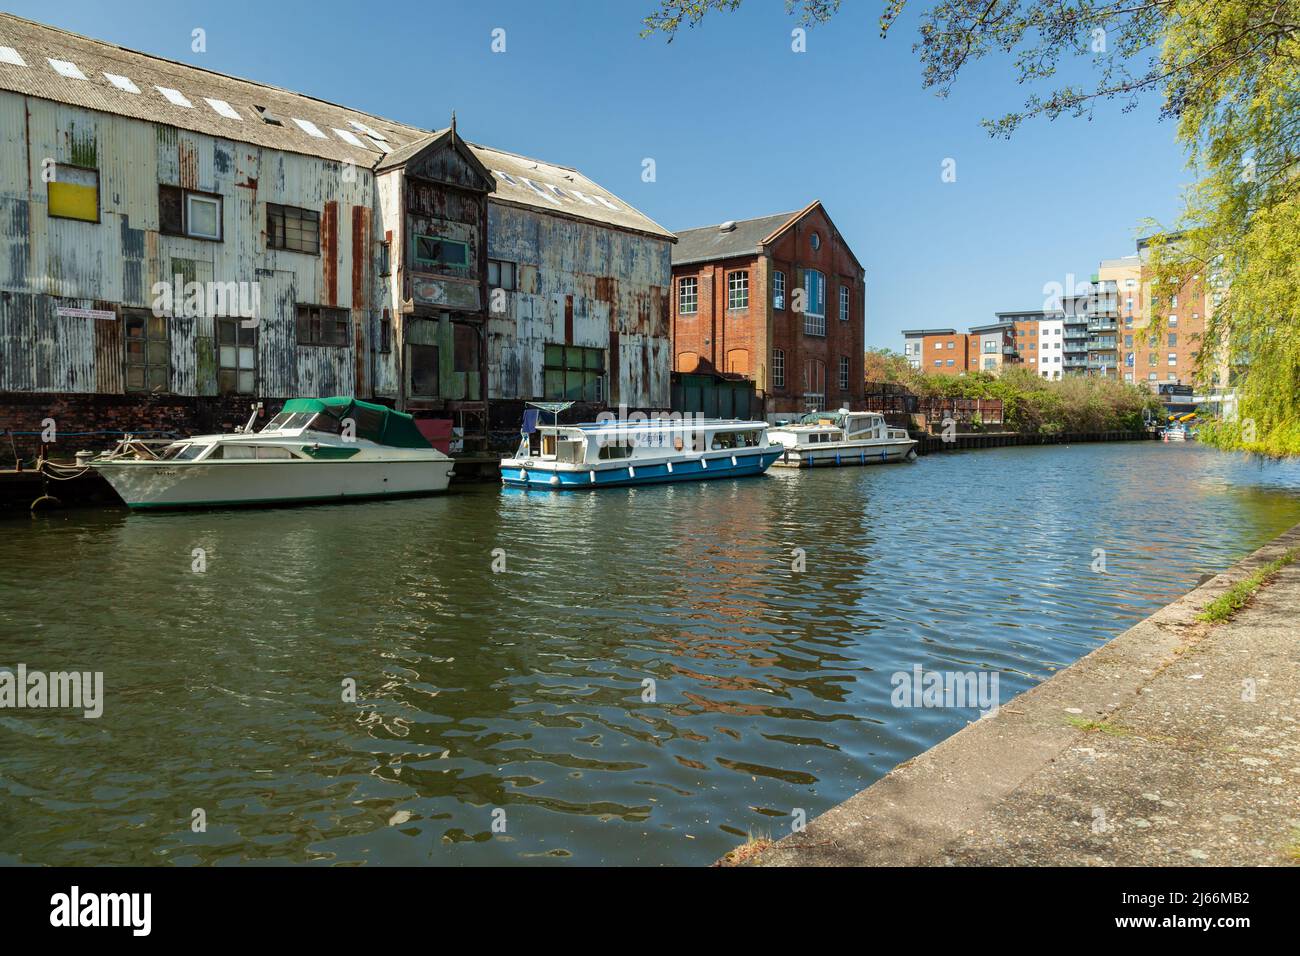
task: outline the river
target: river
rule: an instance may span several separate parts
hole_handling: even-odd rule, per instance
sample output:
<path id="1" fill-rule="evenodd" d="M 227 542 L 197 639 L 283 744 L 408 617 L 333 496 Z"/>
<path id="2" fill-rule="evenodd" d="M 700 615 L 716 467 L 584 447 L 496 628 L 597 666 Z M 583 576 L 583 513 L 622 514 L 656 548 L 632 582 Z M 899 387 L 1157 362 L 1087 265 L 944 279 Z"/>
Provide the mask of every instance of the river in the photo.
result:
<path id="1" fill-rule="evenodd" d="M 925 670 L 998 673 L 1003 704 L 1300 520 L 1300 463 L 1269 463 L 1186 444 L 1129 443 L 1014 448 L 936 455 L 903 465 L 772 473 L 761 478 L 571 493 L 505 491 L 491 484 L 458 486 L 441 498 L 288 509 L 132 515 L 120 510 L 68 511 L 0 522 L 0 666 L 103 672 L 104 706 L 97 720 L 69 710 L 0 710 L 0 864 L 303 862 L 346 864 L 706 864 L 752 835 L 781 837 L 801 814 L 811 819 L 979 716 L 977 709 L 893 707 L 894 674 Z"/>

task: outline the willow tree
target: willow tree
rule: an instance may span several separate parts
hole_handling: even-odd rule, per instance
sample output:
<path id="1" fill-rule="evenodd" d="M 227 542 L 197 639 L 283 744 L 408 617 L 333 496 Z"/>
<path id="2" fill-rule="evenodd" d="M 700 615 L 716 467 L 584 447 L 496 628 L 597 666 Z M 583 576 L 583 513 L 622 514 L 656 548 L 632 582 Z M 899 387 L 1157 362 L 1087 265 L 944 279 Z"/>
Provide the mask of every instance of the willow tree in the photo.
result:
<path id="1" fill-rule="evenodd" d="M 946 96 L 965 66 L 990 55 L 1009 59 L 1015 79 L 1031 91 L 1021 110 L 982 121 L 992 136 L 1010 137 L 1021 124 L 1033 118 L 1088 117 L 1103 101 L 1118 101 L 1125 111 L 1152 101 L 1161 117 L 1174 123 L 1194 177 L 1177 222 L 1148 225 L 1153 297 L 1151 333 L 1162 333 L 1172 298 L 1158 292 L 1207 282 L 1212 303 L 1196 356 L 1199 385 L 1240 385 L 1238 415 L 1204 433 L 1215 444 L 1275 454 L 1300 455 L 1300 135 L 1300 0 L 927 0 L 914 46 L 921 63 L 924 86 Z M 736 10 L 743 0 L 659 0 L 659 8 L 646 17 L 644 34 L 664 33 L 671 40 L 680 28 L 697 26 L 710 12 Z M 806 26 L 826 23 L 840 11 L 840 0 L 787 0 L 787 10 Z M 879 24 L 882 38 L 898 23 L 908 0 L 885 0 Z M 1058 80 L 1064 72 L 1088 76 L 1083 85 Z"/>

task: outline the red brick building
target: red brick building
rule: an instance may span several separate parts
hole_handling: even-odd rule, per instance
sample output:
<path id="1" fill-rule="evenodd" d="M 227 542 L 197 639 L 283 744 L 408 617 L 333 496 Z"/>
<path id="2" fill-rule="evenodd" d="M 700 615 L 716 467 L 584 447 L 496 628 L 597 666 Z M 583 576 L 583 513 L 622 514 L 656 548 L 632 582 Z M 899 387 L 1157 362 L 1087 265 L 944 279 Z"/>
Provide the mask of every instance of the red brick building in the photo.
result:
<path id="1" fill-rule="evenodd" d="M 865 290 L 864 269 L 818 200 L 800 211 L 682 231 L 673 250 L 672 336 L 675 372 L 710 371 L 752 379 L 766 415 L 774 417 L 836 407 L 862 408 L 864 401 Z"/>

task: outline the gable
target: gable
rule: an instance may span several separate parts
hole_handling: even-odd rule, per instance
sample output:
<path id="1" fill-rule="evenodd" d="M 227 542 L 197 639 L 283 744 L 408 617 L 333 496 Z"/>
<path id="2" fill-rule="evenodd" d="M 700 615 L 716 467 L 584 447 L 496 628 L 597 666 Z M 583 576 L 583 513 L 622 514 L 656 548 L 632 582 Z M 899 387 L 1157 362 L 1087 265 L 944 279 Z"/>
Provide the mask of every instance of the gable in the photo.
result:
<path id="1" fill-rule="evenodd" d="M 415 157 L 406 164 L 406 175 L 416 177 L 477 192 L 490 193 L 494 184 L 474 157 L 463 146 L 459 140 L 453 141 L 446 137 L 440 142 L 435 144 Z"/>

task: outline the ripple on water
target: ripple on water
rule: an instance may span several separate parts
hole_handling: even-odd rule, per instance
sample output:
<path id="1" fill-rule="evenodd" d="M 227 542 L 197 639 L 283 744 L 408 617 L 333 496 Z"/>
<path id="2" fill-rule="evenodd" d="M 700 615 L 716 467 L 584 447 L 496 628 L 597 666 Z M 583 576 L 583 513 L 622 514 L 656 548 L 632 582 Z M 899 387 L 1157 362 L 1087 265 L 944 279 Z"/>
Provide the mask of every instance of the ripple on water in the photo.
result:
<path id="1" fill-rule="evenodd" d="M 0 716 L 0 841 L 6 862 L 179 864 L 290 861 L 322 863 L 710 862 L 748 832 L 780 834 L 795 808 L 817 814 L 977 717 L 977 710 L 893 708 L 893 674 L 913 669 L 997 672 L 1003 701 L 1040 681 L 1300 519 L 1300 469 L 1186 447 L 1142 445 L 1009 449 L 931 457 L 909 465 L 566 495 L 473 487 L 436 499 L 274 511 L 165 515 L 75 512 L 11 524 L 0 538 L 0 604 L 7 612 L 0 663 L 104 671 L 107 703 L 99 721 L 29 710 Z M 192 548 L 207 550 L 207 572 L 191 571 Z M 190 830 L 194 809 L 206 812 L 207 832 Z M 493 548 L 505 549 L 506 570 L 492 573 Z"/>

